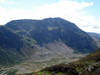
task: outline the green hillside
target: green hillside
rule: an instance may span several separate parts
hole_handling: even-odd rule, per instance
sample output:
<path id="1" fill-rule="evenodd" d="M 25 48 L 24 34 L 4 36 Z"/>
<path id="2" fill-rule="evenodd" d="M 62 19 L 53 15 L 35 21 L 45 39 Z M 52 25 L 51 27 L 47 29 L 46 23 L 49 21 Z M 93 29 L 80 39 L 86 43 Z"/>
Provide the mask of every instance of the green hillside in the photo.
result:
<path id="1" fill-rule="evenodd" d="M 99 75 L 100 73 L 100 49 L 96 51 L 97 52 L 92 53 L 81 59 L 75 62 L 74 62 L 67 64 L 61 64 L 50 67 L 44 69 L 39 72 L 33 73 L 28 75 Z"/>

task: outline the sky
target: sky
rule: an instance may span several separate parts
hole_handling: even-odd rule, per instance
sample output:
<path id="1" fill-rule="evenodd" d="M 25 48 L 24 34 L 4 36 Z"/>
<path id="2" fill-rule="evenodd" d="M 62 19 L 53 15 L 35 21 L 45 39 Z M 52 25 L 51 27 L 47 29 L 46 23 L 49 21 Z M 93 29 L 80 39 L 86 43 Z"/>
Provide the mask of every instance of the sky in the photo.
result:
<path id="1" fill-rule="evenodd" d="M 65 19 L 74 23 L 80 28 L 85 31 L 89 32 L 93 32 L 100 33 L 100 0 L 0 0 L 0 25 L 3 25 L 12 20 L 23 19 L 40 19 L 52 17 L 52 18 L 55 17 L 60 17 Z"/>

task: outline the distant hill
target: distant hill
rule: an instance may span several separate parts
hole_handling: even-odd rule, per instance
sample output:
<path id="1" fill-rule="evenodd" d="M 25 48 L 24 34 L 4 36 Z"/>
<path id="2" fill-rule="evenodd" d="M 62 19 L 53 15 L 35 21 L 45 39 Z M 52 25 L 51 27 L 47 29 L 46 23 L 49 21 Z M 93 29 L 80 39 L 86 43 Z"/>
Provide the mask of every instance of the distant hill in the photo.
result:
<path id="1" fill-rule="evenodd" d="M 90 36 L 85 32 L 78 28 L 75 24 L 65 20 L 61 18 L 45 18 L 47 19 L 39 20 L 24 19 L 22 20 L 14 20 L 10 22 L 9 22 L 3 26 L 0 26 L 0 64 L 9 63 L 13 64 L 12 63 L 12 62 L 16 63 L 17 62 L 27 58 L 32 58 L 33 60 L 48 59 L 52 57 L 52 58 L 56 56 L 56 57 L 61 56 L 59 57 L 64 56 L 69 57 L 73 55 L 75 53 L 89 53 L 95 51 L 98 47 L 96 41 Z"/>
<path id="2" fill-rule="evenodd" d="M 100 41 L 100 34 L 98 33 L 96 33 L 88 32 L 89 35 L 97 39 L 98 41 L 99 43 Z"/>
<path id="3" fill-rule="evenodd" d="M 89 32 L 87 33 L 91 35 L 91 36 L 100 37 L 100 34 L 99 33 Z"/>
<path id="4" fill-rule="evenodd" d="M 97 42 L 99 47 L 100 47 L 100 34 L 98 33 L 88 32 L 88 33 L 92 38 L 93 36 L 93 39 Z"/>

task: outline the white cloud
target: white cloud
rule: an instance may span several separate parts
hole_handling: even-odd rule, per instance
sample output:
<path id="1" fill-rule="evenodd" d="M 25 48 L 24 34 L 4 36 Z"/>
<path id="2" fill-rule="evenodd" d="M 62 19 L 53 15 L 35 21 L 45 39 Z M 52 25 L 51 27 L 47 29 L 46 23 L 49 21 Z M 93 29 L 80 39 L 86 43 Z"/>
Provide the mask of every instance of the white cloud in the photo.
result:
<path id="1" fill-rule="evenodd" d="M 6 4 L 15 4 L 17 2 L 11 1 L 7 1 Z"/>
<path id="2" fill-rule="evenodd" d="M 82 29 L 86 31 L 89 31 L 100 32 L 99 29 L 95 28 L 94 26 L 100 27 L 98 24 L 100 24 L 100 22 L 95 19 L 94 16 L 88 16 L 86 12 L 85 13 L 84 8 L 91 6 L 93 6 L 93 3 L 91 2 L 82 2 L 80 3 L 75 0 L 60 0 L 59 2 L 51 4 L 48 4 L 40 7 L 35 10 L 31 10 L 21 9 L 15 8 L 8 11 L 7 10 L 2 8 L 1 6 L 0 9 L 1 12 L 0 13 L 1 19 L 0 17 L 0 22 L 3 24 L 11 20 L 16 19 L 26 19 L 24 18 L 31 19 L 40 19 L 50 17 L 61 17 L 65 19 L 75 23 L 76 24 Z"/>
<path id="3" fill-rule="evenodd" d="M 4 3 L 6 1 L 4 0 L 0 0 L 1 3 Z"/>
<path id="4" fill-rule="evenodd" d="M 15 1 L 9 0 L 0 0 L 0 3 L 7 4 L 15 4 Z"/>

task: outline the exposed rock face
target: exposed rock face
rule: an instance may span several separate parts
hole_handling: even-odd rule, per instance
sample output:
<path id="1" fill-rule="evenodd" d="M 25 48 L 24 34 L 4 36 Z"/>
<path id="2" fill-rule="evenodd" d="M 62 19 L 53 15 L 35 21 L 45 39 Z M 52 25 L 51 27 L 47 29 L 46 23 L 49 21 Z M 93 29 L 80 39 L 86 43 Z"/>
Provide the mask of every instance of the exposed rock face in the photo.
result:
<path id="1" fill-rule="evenodd" d="M 38 45 L 35 45 L 34 48 L 36 49 L 36 53 L 35 51 L 34 55 L 32 55 L 32 59 L 37 60 L 44 60 L 42 59 L 48 60 L 52 58 L 60 57 L 58 58 L 62 57 L 69 58 L 70 57 L 74 57 L 74 50 L 71 48 L 67 46 L 67 45 L 60 41 L 56 41 L 48 44 L 44 44 L 42 47 Z"/>

